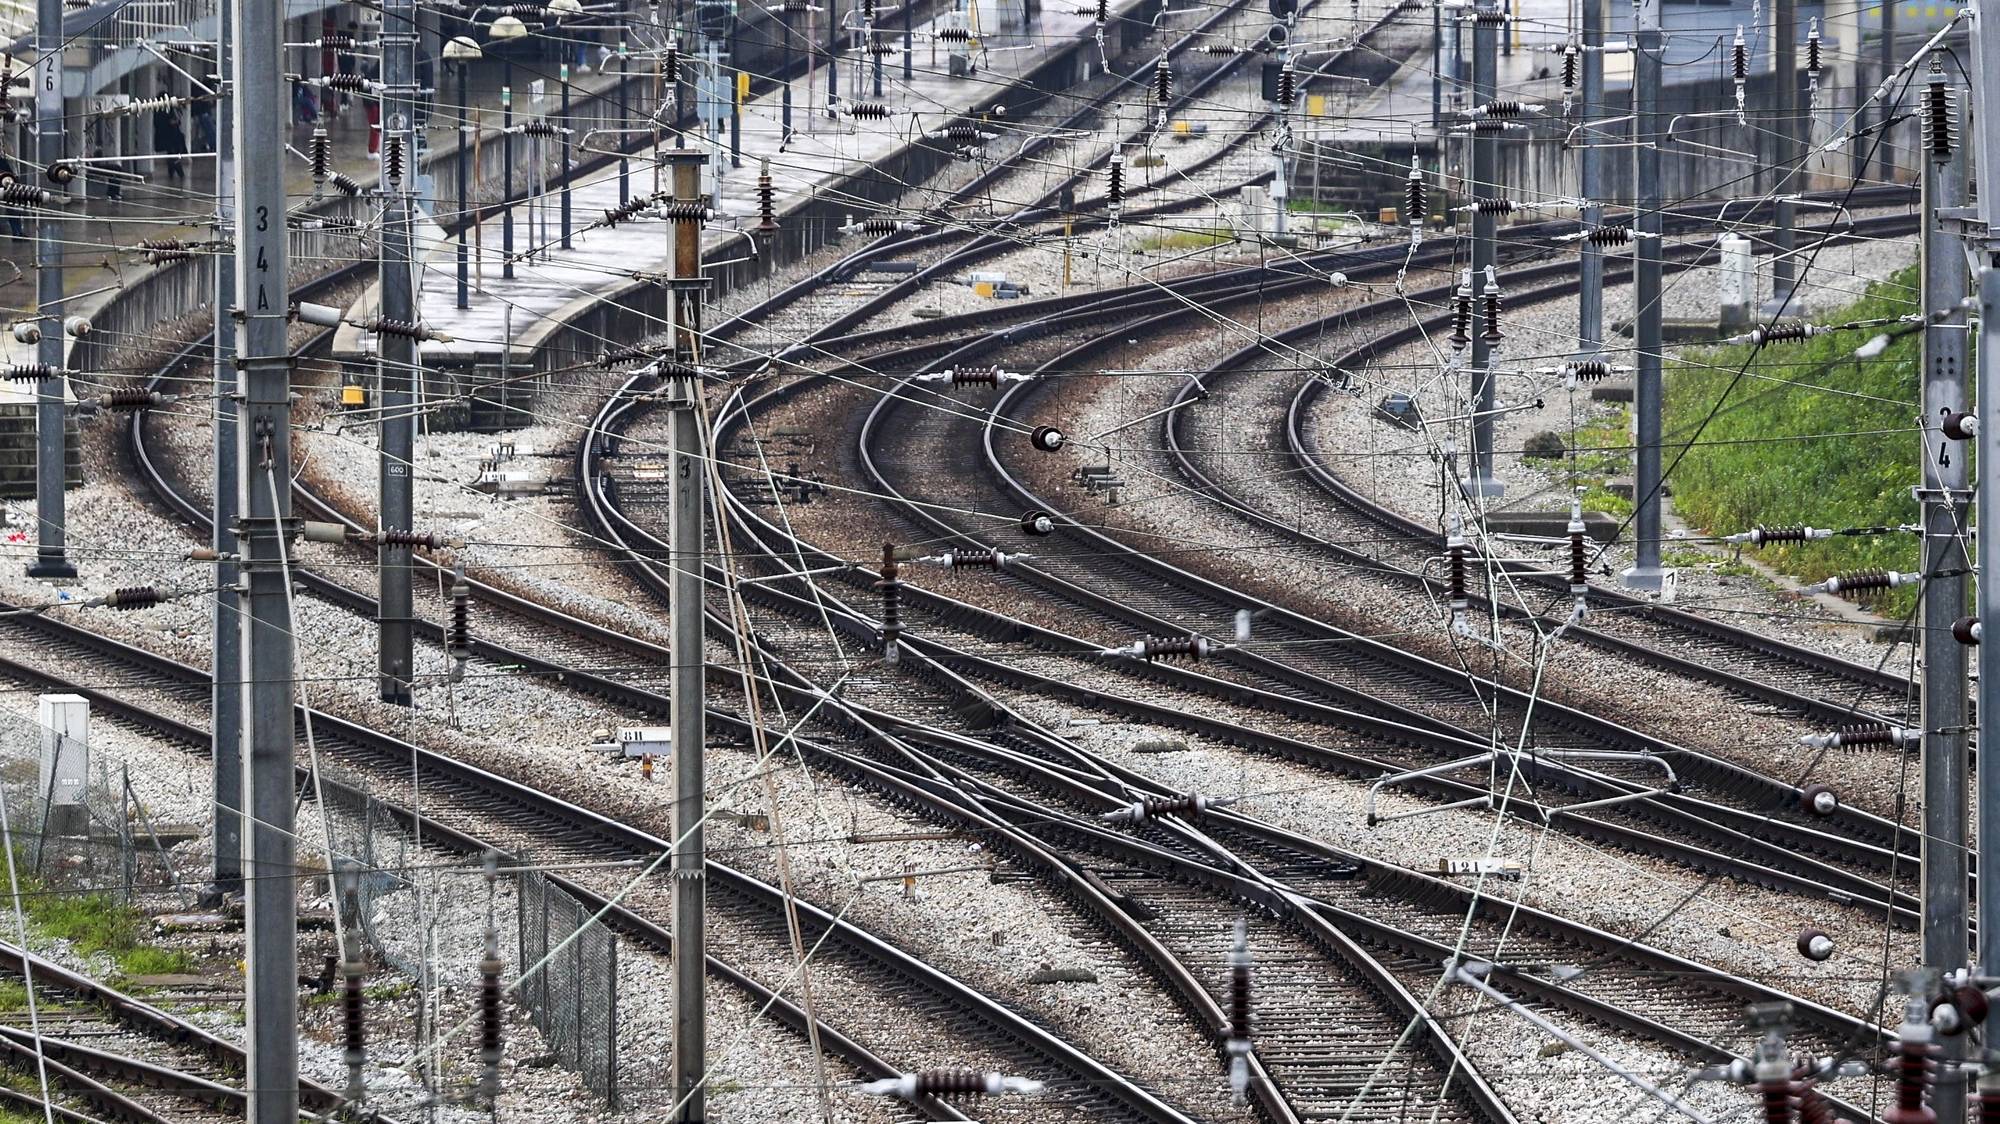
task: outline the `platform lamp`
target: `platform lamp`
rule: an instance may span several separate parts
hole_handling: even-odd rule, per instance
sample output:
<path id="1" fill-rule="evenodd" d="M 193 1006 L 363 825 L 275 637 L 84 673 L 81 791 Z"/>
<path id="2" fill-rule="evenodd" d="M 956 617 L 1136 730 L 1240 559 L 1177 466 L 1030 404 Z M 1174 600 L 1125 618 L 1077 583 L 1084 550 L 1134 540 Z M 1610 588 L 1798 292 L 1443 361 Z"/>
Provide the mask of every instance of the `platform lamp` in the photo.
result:
<path id="1" fill-rule="evenodd" d="M 471 129 L 470 104 L 467 91 L 469 66 L 472 61 L 483 57 L 483 51 L 477 41 L 467 36 L 456 36 L 447 41 L 442 50 L 443 60 L 456 66 L 460 115 L 456 158 L 458 218 L 462 221 L 470 221 L 468 178 L 468 133 Z M 469 289 L 470 269 L 466 234 L 461 234 L 458 241 L 456 261 L 457 271 L 456 308 L 463 309 L 469 308 Z"/>
<path id="2" fill-rule="evenodd" d="M 504 177 L 503 184 L 503 250 L 502 277 L 508 279 L 514 278 L 513 239 L 513 210 L 511 203 L 513 197 L 514 175 L 512 77 L 511 53 L 503 53 L 504 68 L 501 95 L 503 116 L 502 131 Z M 489 24 L 489 39 L 497 44 L 524 38 L 529 34 L 526 24 L 516 16 L 502 15 Z"/>
<path id="3" fill-rule="evenodd" d="M 560 43 L 563 59 L 558 68 L 560 87 L 560 110 L 564 131 L 561 135 L 560 157 L 561 181 L 561 247 L 566 250 L 572 248 L 572 229 L 571 225 L 573 184 L 569 174 L 571 153 L 569 140 L 570 112 L 572 88 L 572 61 L 580 44 L 564 36 Z M 552 20 L 559 22 L 581 14 L 584 10 L 581 0 L 547 0 L 545 11 Z"/>

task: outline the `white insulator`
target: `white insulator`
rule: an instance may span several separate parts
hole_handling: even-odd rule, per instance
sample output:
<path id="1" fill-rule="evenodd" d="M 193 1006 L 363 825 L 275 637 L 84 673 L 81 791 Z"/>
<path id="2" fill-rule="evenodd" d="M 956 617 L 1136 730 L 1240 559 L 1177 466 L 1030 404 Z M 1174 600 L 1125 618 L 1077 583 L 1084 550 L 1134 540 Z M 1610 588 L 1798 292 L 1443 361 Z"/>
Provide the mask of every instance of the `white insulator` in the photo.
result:
<path id="1" fill-rule="evenodd" d="M 1824 528 L 1807 527 L 1778 529 L 1781 533 L 1774 533 L 1771 528 L 1757 527 L 1750 530 L 1724 536 L 1723 541 L 1761 546 L 1768 542 L 1821 540 L 1832 538 L 1834 531 Z"/>
<path id="2" fill-rule="evenodd" d="M 1914 572 L 1903 572 L 1889 571 L 1881 575 L 1881 581 L 1872 581 L 1865 585 L 1844 583 L 1843 577 L 1839 575 L 1831 577 L 1820 583 L 1804 587 L 1809 592 L 1816 591 L 1836 594 L 1845 591 L 1860 591 L 1877 588 L 1896 588 L 1901 586 L 1918 584 L 1921 575 Z"/>
<path id="3" fill-rule="evenodd" d="M 1802 735 L 1799 739 L 1800 744 L 1808 748 L 1819 750 L 1840 748 L 1853 744 L 1879 744 L 1914 745 L 1922 739 L 1922 730 L 1890 725 L 1886 727 L 1868 727 L 1862 732 L 1867 736 L 1864 742 L 1847 732 L 1839 730 Z"/>
<path id="4" fill-rule="evenodd" d="M 296 318 L 299 322 L 320 327 L 339 327 L 343 322 L 343 310 L 332 306 L 302 301 L 296 305 Z"/>
<path id="5" fill-rule="evenodd" d="M 860 1087 L 861 1093 L 880 1096 L 896 1096 L 908 1099 L 916 1097 L 924 1089 L 926 1074 L 906 1073 L 897 1077 L 880 1079 L 864 1083 Z M 1044 1084 L 1039 1081 L 989 1072 L 978 1076 L 979 1088 L 973 1091 L 990 1095 L 1035 1093 L 1043 1090 Z"/>
<path id="6" fill-rule="evenodd" d="M 1821 931 L 1810 929 L 1800 934 L 1798 941 L 1798 948 L 1802 955 L 1811 960 L 1818 962 L 1828 960 L 1834 952 L 1836 947 L 1832 939 Z"/>

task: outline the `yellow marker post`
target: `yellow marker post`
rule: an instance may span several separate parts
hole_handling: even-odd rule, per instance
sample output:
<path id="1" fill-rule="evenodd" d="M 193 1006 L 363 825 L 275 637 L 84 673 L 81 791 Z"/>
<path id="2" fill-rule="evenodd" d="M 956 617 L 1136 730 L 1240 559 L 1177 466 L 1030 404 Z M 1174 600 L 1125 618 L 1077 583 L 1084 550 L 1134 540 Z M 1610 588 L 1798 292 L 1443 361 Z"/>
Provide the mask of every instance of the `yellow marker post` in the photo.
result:
<path id="1" fill-rule="evenodd" d="M 745 104 L 750 97 L 751 75 L 746 71 L 737 71 L 736 98 L 738 106 Z"/>
<path id="2" fill-rule="evenodd" d="M 1326 111 L 1325 102 L 1325 96 L 1320 94 L 1310 94 L 1307 99 L 1307 115 L 1312 116 L 1324 116 Z"/>

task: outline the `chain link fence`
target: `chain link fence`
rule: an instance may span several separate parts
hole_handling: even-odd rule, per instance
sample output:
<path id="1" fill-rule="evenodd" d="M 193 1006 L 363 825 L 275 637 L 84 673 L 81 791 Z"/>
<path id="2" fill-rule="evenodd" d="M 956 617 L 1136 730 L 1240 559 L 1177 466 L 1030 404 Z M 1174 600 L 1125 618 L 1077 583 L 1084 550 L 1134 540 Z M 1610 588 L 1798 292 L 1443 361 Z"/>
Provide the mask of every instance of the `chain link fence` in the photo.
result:
<path id="1" fill-rule="evenodd" d="M 403 815 L 371 797 L 343 796 L 343 786 L 328 789 L 325 822 L 331 856 L 321 842 L 317 812 L 301 817 L 301 862 L 351 867 L 359 874 L 334 904 L 381 963 L 422 986 L 475 996 L 484 933 L 490 915 L 504 951 L 512 943 L 519 951 L 513 975 L 543 965 L 522 981 L 516 998 L 556 1059 L 614 1107 L 618 1099 L 618 938 L 601 924 L 588 924 L 595 911 L 544 874 L 526 869 L 489 883 L 481 867 L 413 835 Z M 192 900 L 199 886 L 178 876 L 168 846 L 186 834 L 165 838 L 137 797 L 122 760 L 35 718 L 0 712 L 0 791 L 18 873 L 45 886 L 105 893 L 127 903 L 168 892 Z M 307 884 L 328 888 L 323 872 Z"/>
<path id="2" fill-rule="evenodd" d="M 426 903 L 414 869 L 446 861 L 442 856 L 430 855 L 383 806 L 372 798 L 351 801 L 330 796 L 325 816 L 336 864 L 352 866 L 357 872 L 352 895 L 336 902 L 346 922 L 354 927 L 383 964 L 412 979 L 423 980 L 427 952 L 438 921 L 437 910 L 447 899 L 442 874 L 430 880 L 434 901 Z M 306 825 L 304 834 L 309 846 L 317 833 Z M 449 900 L 480 900 L 451 894 Z"/>
<path id="3" fill-rule="evenodd" d="M 580 1074 L 586 1086 L 603 1096 L 612 1107 L 617 1107 L 617 938 L 601 924 L 588 924 L 595 911 L 540 873 L 527 871 L 517 874 L 519 919 L 519 957 L 523 972 L 546 960 L 542 970 L 524 978 L 518 998 L 560 1062 Z"/>
<path id="4" fill-rule="evenodd" d="M 618 965 L 617 938 L 602 925 L 586 925 L 595 911 L 543 874 L 528 870 L 502 875 L 489 887 L 482 868 L 465 864 L 463 854 L 444 851 L 413 838 L 403 817 L 374 799 L 343 800 L 329 792 L 327 813 L 336 863 L 353 868 L 357 875 L 340 894 L 337 907 L 383 964 L 412 979 L 469 996 L 476 994 L 477 971 L 488 908 L 492 909 L 504 957 L 510 946 L 519 952 L 509 976 L 517 979 L 548 957 L 548 963 L 522 979 L 515 996 L 558 1063 L 578 1073 L 586 1087 L 616 1106 Z"/>
<path id="5" fill-rule="evenodd" d="M 18 873 L 52 887 L 100 892 L 129 904 L 138 895 L 172 891 L 192 899 L 193 889 L 180 884 L 165 839 L 136 795 L 123 762 L 106 753 L 94 752 L 87 741 L 20 715 L 0 714 L 0 796 L 4 802 Z"/>

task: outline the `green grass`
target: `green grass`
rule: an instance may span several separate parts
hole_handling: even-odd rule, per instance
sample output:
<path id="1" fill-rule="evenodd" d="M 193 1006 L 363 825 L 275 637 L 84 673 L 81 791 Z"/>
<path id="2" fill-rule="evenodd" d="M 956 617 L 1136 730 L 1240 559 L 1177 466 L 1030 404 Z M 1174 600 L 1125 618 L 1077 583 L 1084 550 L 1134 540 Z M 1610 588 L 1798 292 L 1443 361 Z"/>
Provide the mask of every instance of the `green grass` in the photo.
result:
<path id="1" fill-rule="evenodd" d="M 10 1069 L 0 1069 L 0 1084 L 11 1090 L 36 1098 L 40 1097 L 39 1080 L 29 1074 Z M 0 1104 L 0 1124 L 44 1124 L 45 1116 L 41 1113 Z"/>
<path id="2" fill-rule="evenodd" d="M 1606 478 L 1628 473 L 1631 469 L 1630 408 L 1620 404 L 1607 416 L 1578 427 L 1575 433 L 1575 471 L 1581 478 L 1597 477 Z"/>
<path id="3" fill-rule="evenodd" d="M 1632 514 L 1635 509 L 1633 501 L 1626 496 L 1614 492 L 1601 484 L 1587 484 L 1581 497 L 1583 511 L 1588 512 L 1598 512 L 1622 519 Z"/>
<path id="4" fill-rule="evenodd" d="M 80 954 L 107 956 L 125 977 L 189 972 L 196 966 L 194 956 L 184 951 L 166 949 L 148 941 L 149 929 L 143 916 L 106 894 L 73 893 L 50 887 L 21 870 L 20 879 L 23 906 L 33 931 L 44 938 L 68 941 Z M 5 1003 L 5 992 L 0 992 L 0 1005 Z M 22 868 L 28 864 L 16 856 Z"/>
<path id="5" fill-rule="evenodd" d="M 1714 553 L 1690 547 L 1666 547 L 1662 554 L 1662 564 L 1670 568 L 1685 569 L 1705 567 L 1722 576 L 1757 576 L 1761 572 L 1746 562 L 1737 561 L 1726 555 Z"/>
<path id="6" fill-rule="evenodd" d="M 1720 347 L 1689 354 L 1666 370 L 1666 450 L 1676 509 L 1684 519 L 1714 534 L 1737 532 L 1758 524 L 1845 528 L 1915 522 L 1919 510 L 1909 491 L 1918 478 L 1919 443 L 1913 429 L 1919 395 L 1920 332 L 1901 336 L 1876 360 L 1857 363 L 1850 355 L 1873 331 L 1861 329 L 1768 347 L 1753 356 L 1747 346 Z M 1758 551 L 1758 560 L 1804 580 L 1818 581 L 1831 573 L 1867 567 L 1915 570 L 1919 548 L 1914 535 L 1849 536 Z M 1831 323 L 1912 313 L 1916 272 L 1912 268 L 1875 287 L 1849 308 L 1814 317 L 1815 322 Z M 1914 588 L 1893 589 L 1870 606 L 1892 617 L 1907 614 L 1916 602 Z M 1699 441 L 1673 466 L 1680 448 L 1699 428 Z M 1732 378 L 1748 359 L 1748 373 L 1731 388 Z"/>
<path id="7" fill-rule="evenodd" d="M 137 945 L 137 918 L 106 895 L 50 892 L 43 888 L 26 901 L 27 912 L 36 930 L 46 936 L 67 940 L 80 952 L 86 954 L 117 954 L 129 951 Z"/>
<path id="8" fill-rule="evenodd" d="M 157 946 L 140 945 L 117 957 L 121 971 L 129 976 L 164 975 L 189 973 L 195 966 L 195 957 L 183 950 L 162 948 Z"/>
<path id="9" fill-rule="evenodd" d="M 1565 438 L 1567 450 L 1563 456 L 1542 462 L 1551 470 L 1574 475 L 1576 484 L 1584 489 L 1581 497 L 1583 509 L 1588 512 L 1600 512 L 1620 518 L 1630 515 L 1634 508 L 1631 500 L 1609 490 L 1610 479 L 1630 473 L 1631 441 L 1629 434 L 1630 410 L 1620 405 L 1606 416 L 1577 427 L 1571 438 Z"/>
<path id="10" fill-rule="evenodd" d="M 1148 237 L 1139 243 L 1139 250 L 1190 250 L 1201 249 L 1233 241 L 1235 237 L 1232 229 L 1211 229 L 1198 231 L 1184 231 Z"/>

